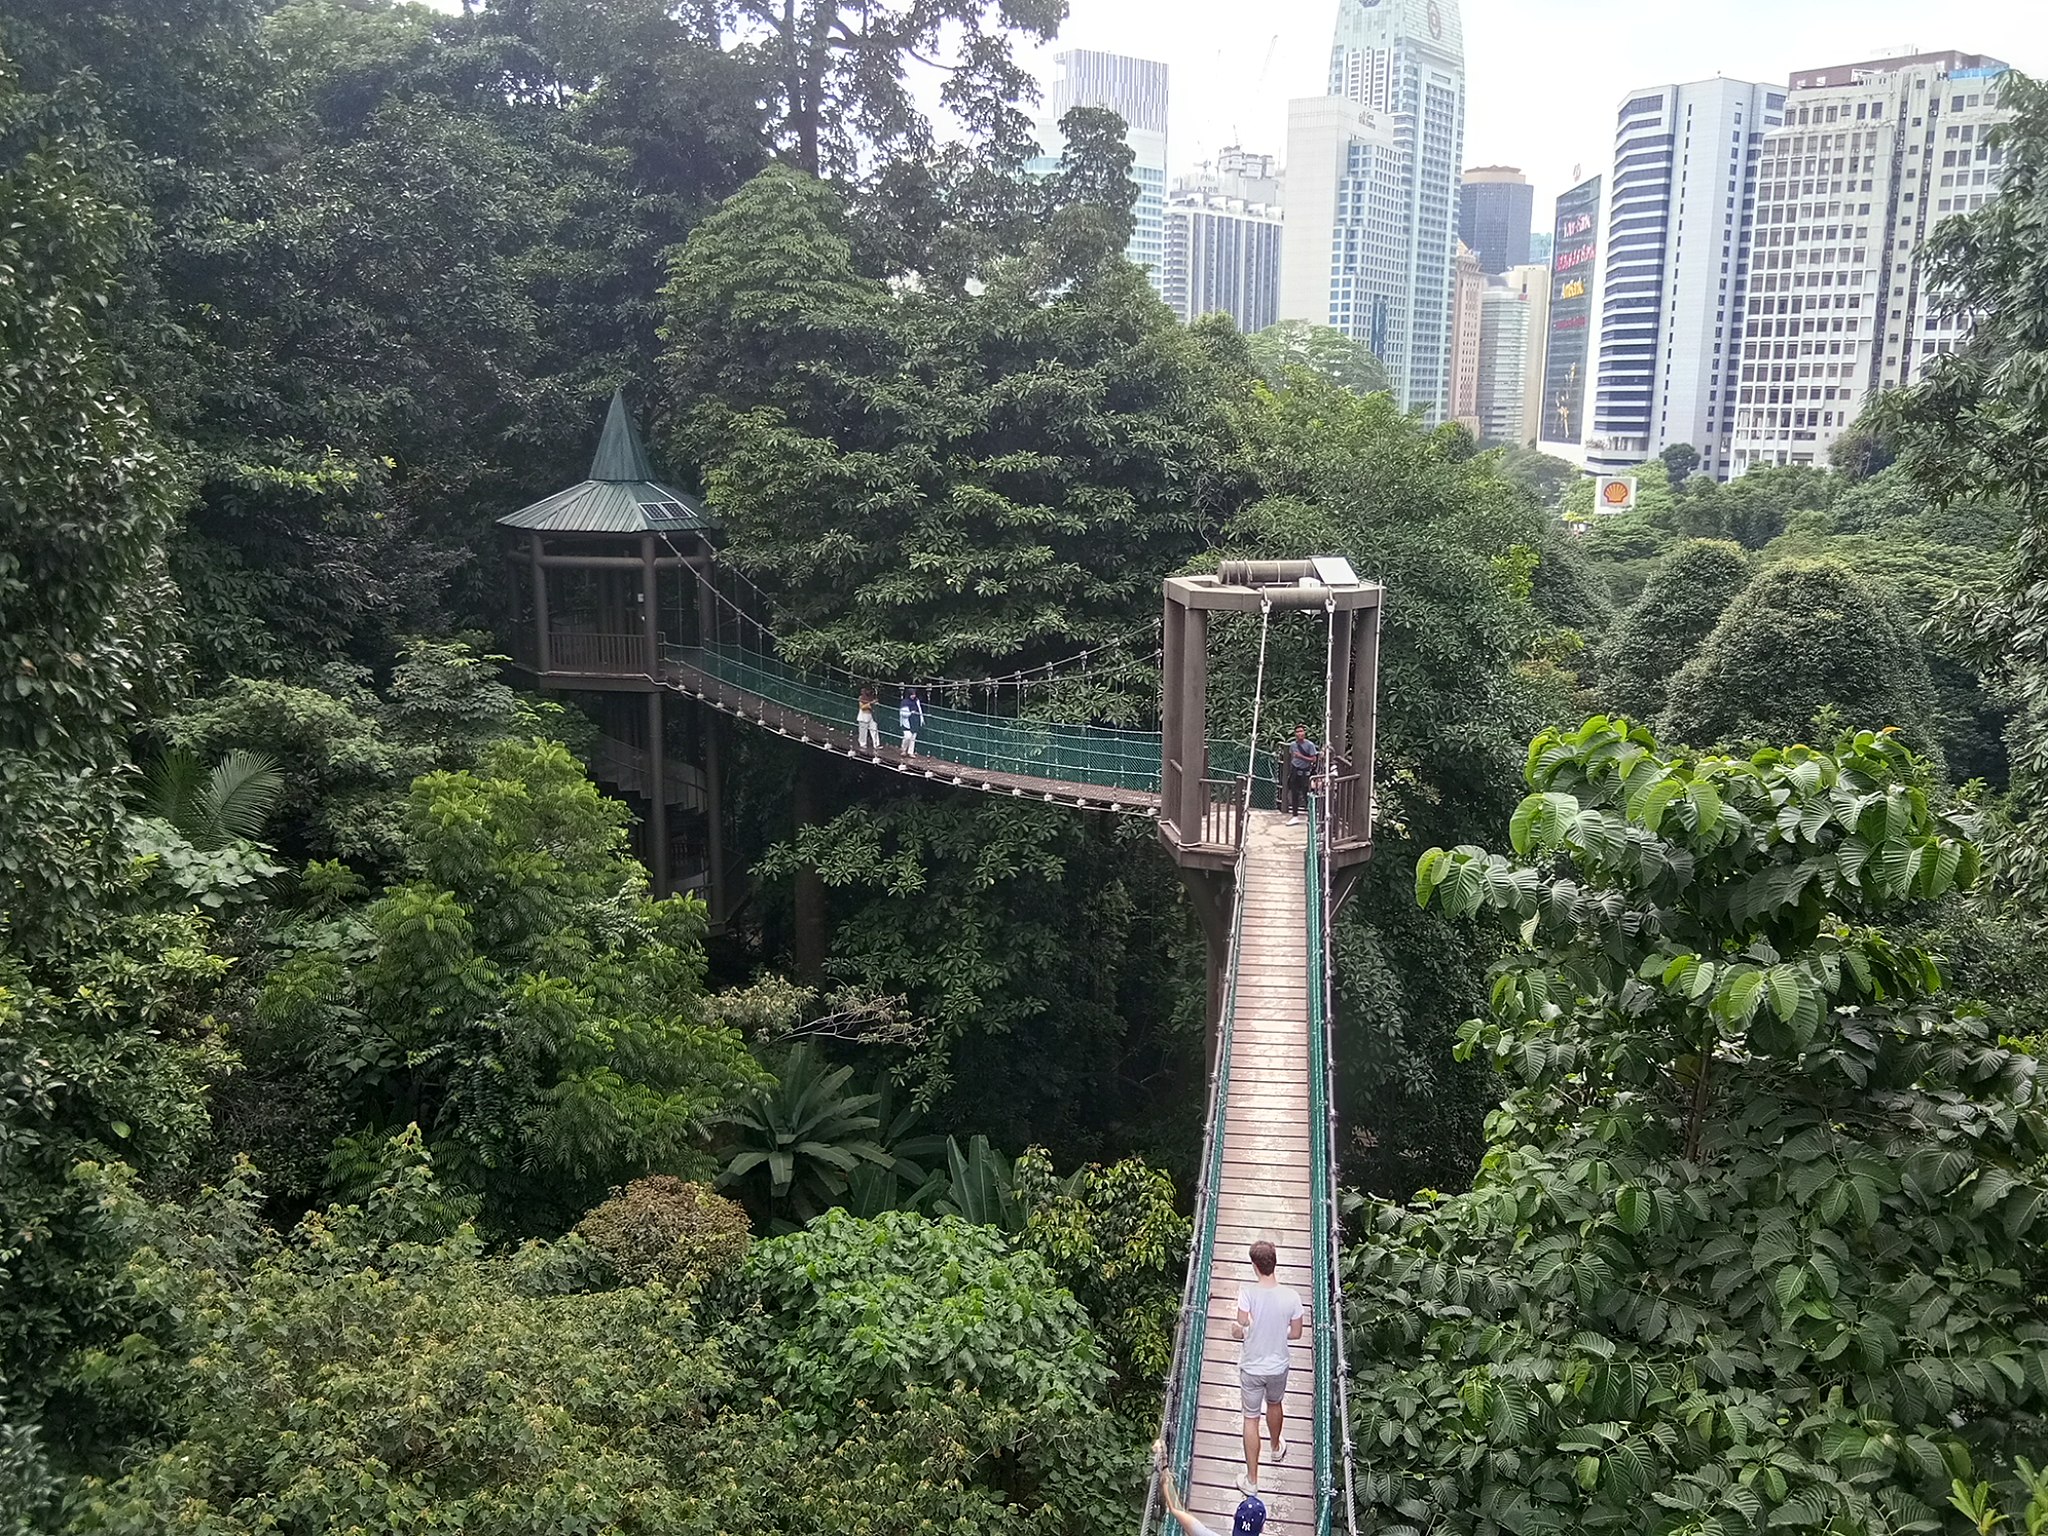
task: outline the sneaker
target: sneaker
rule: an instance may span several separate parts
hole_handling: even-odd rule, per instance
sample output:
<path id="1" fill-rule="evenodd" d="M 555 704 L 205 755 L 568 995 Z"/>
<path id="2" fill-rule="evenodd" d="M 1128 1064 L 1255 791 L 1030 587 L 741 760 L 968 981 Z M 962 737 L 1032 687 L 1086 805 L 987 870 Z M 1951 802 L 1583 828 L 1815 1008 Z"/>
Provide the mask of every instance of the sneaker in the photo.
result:
<path id="1" fill-rule="evenodd" d="M 1277 1465 L 1285 1462 L 1291 1442 L 1284 1437 L 1270 1448 L 1268 1455 L 1271 1462 Z"/>
<path id="2" fill-rule="evenodd" d="M 1287 823 L 1290 827 L 1298 824 L 1300 818 L 1298 816 L 1290 816 Z"/>
<path id="3" fill-rule="evenodd" d="M 1242 1495 L 1246 1497 L 1258 1497 L 1258 1487 L 1247 1474 L 1241 1473 L 1237 1480 L 1237 1486 Z"/>

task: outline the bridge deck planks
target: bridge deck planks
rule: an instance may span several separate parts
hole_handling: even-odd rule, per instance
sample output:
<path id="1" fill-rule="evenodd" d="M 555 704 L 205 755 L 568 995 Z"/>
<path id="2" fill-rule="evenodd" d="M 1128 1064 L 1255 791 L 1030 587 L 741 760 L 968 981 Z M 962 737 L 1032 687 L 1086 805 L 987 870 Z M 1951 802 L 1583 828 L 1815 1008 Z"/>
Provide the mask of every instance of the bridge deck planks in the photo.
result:
<path id="1" fill-rule="evenodd" d="M 1202 1362 L 1189 1506 L 1214 1530 L 1227 1531 L 1240 1496 L 1235 1480 L 1244 1469 L 1237 1344 L 1231 1337 L 1239 1288 L 1253 1277 L 1245 1250 L 1259 1236 L 1273 1241 L 1280 1254 L 1280 1277 L 1310 1304 L 1310 1161 L 1307 937 L 1304 924 L 1306 827 L 1288 827 L 1278 812 L 1254 812 L 1249 823 L 1241 952 L 1236 983 L 1230 1096 L 1226 1109 L 1209 1327 Z M 1310 1410 L 1314 1381 L 1310 1340 L 1307 1333 L 1293 1345 L 1286 1398 L 1288 1457 L 1277 1469 L 1262 1462 L 1259 1484 L 1271 1536 L 1310 1536 L 1314 1523 Z"/>

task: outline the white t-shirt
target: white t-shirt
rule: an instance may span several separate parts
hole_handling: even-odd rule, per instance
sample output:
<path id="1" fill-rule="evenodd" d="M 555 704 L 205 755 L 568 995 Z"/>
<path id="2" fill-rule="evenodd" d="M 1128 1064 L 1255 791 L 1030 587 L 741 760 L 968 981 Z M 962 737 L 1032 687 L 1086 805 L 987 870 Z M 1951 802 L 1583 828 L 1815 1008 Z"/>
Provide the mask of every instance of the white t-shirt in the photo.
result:
<path id="1" fill-rule="evenodd" d="M 1269 1375 L 1286 1371 L 1289 1366 L 1289 1339 L 1291 1324 L 1305 1315 L 1298 1293 L 1287 1286 L 1248 1285 L 1241 1289 L 1238 1303 L 1239 1311 L 1251 1316 L 1243 1338 L 1240 1369 L 1248 1374 Z"/>

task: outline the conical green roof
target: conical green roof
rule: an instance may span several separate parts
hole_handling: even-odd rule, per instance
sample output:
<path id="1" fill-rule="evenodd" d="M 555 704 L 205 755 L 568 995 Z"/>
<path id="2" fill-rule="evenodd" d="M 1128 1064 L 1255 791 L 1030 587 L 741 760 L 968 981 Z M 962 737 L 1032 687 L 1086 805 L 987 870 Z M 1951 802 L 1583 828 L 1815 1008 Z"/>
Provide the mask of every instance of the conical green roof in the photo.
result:
<path id="1" fill-rule="evenodd" d="M 592 481 L 652 481 L 654 476 L 635 425 L 625 405 L 622 389 L 615 389 L 589 475 Z"/>
<path id="2" fill-rule="evenodd" d="M 614 391 L 587 480 L 498 519 L 502 526 L 557 533 L 635 534 L 709 531 L 712 526 L 700 502 L 656 480 L 621 390 Z"/>

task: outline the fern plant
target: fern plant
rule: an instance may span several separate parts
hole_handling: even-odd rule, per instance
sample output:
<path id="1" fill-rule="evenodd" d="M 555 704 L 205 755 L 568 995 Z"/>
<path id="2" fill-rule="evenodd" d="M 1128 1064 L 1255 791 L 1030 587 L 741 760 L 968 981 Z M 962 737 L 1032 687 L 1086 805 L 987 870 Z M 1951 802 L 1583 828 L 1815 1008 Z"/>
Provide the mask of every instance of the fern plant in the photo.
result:
<path id="1" fill-rule="evenodd" d="M 285 782 L 277 760 L 265 753 L 242 749 L 231 751 L 209 770 L 191 751 L 175 747 L 156 758 L 145 772 L 142 797 L 144 813 L 167 822 L 198 850 L 215 851 L 237 841 L 256 841 L 284 795 Z"/>
<path id="2" fill-rule="evenodd" d="M 876 1139 L 878 1094 L 845 1092 L 853 1068 L 835 1067 L 807 1040 L 791 1048 L 777 1069 L 775 1085 L 729 1116 L 734 1144 L 718 1180 L 722 1186 L 738 1188 L 757 1213 L 766 1216 L 775 1230 L 791 1230 L 844 1200 L 851 1176 L 864 1166 L 891 1168 L 892 1156 Z"/>

